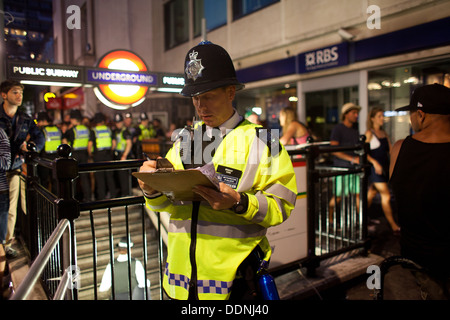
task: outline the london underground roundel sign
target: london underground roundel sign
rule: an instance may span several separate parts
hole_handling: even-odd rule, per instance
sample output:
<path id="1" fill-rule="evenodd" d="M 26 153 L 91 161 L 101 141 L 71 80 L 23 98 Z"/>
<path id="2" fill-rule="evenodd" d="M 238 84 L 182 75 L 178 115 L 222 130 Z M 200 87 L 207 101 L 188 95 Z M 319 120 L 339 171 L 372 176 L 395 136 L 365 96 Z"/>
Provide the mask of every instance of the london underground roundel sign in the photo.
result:
<path id="1" fill-rule="evenodd" d="M 144 101 L 150 84 L 153 84 L 156 80 L 153 75 L 147 73 L 148 69 L 143 60 L 136 54 L 127 50 L 115 50 L 107 53 L 100 59 L 97 66 L 99 70 L 91 71 L 87 77 L 94 81 L 99 81 L 99 84 L 93 89 L 98 99 L 108 106 L 117 109 L 125 109 L 136 106 Z"/>

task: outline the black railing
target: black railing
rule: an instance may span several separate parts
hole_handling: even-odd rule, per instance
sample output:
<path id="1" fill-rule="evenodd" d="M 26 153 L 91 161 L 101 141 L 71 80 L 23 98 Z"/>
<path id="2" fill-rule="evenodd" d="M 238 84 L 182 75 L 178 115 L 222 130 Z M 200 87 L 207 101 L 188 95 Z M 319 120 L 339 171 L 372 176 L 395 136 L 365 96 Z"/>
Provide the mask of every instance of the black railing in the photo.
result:
<path id="1" fill-rule="evenodd" d="M 347 252 L 360 249 L 365 254 L 371 245 L 367 236 L 367 198 L 369 165 L 367 161 L 368 145 L 365 141 L 365 136 L 360 136 L 360 145 L 349 147 L 328 145 L 322 142 L 317 144 L 311 143 L 300 149 L 288 151 L 294 161 L 306 161 L 307 205 L 307 253 L 304 258 L 277 268 L 273 273 L 276 275 L 285 273 L 300 266 L 306 267 L 309 275 L 314 275 L 322 260 Z M 351 168 L 342 168 L 329 165 L 335 152 L 354 152 L 359 158 L 359 164 Z M 298 156 L 302 156 L 301 160 L 295 160 Z"/>
<path id="2" fill-rule="evenodd" d="M 52 232 L 63 218 L 70 222 L 70 250 L 65 246 L 57 246 L 53 253 L 54 259 L 47 265 L 48 273 L 43 273 L 43 282 L 47 287 L 49 298 L 53 298 L 57 287 L 57 280 L 66 275 L 68 266 L 76 266 L 81 271 L 81 278 L 77 285 L 72 285 L 72 294 L 67 296 L 71 299 L 115 299 L 115 247 L 120 237 L 125 236 L 136 245 L 137 249 L 127 249 L 127 256 L 141 260 L 144 271 L 144 299 L 163 298 L 162 284 L 164 252 L 163 233 L 167 227 L 159 213 L 149 211 L 145 206 L 145 201 L 141 194 L 127 197 L 81 203 L 74 198 L 74 183 L 79 175 L 102 170 L 137 170 L 144 160 L 108 161 L 110 162 L 80 164 L 74 159 L 70 158 L 70 147 L 62 144 L 58 149 L 58 158 L 52 161 L 40 158 L 32 147 L 26 158 L 27 168 L 27 207 L 28 215 L 27 230 L 28 236 L 27 243 L 32 259 L 36 258 Z M 362 138 L 360 145 L 353 147 L 337 147 L 311 144 L 300 150 L 292 150 L 288 153 L 293 157 L 301 155 L 306 162 L 307 178 L 307 241 L 308 253 L 305 258 L 277 269 L 273 274 L 284 273 L 293 268 L 305 266 L 311 275 L 320 264 L 320 261 L 332 256 L 359 248 L 368 249 L 367 232 L 367 156 L 368 146 Z M 355 152 L 360 158 L 360 164 L 350 169 L 336 168 L 324 165 L 322 159 L 327 155 L 331 155 L 335 152 L 350 152 Z M 40 184 L 36 166 L 43 166 L 52 170 L 52 176 L 57 184 L 57 194 L 53 194 Z M 111 284 L 108 292 L 99 292 L 100 284 L 108 264 L 111 275 Z M 127 259 L 128 298 L 132 298 L 131 280 L 133 271 L 131 259 Z M 339 196 L 336 189 L 344 190 L 349 187 L 350 181 L 359 182 L 358 192 L 344 192 Z M 150 283 L 150 291 L 147 287 L 149 278 L 153 279 Z M 138 222 L 134 225 L 130 223 L 131 218 Z M 334 206 L 330 210 L 330 201 L 334 201 Z M 67 252 L 71 252 L 72 256 L 68 259 Z M 150 293 L 157 290 L 157 294 Z"/>

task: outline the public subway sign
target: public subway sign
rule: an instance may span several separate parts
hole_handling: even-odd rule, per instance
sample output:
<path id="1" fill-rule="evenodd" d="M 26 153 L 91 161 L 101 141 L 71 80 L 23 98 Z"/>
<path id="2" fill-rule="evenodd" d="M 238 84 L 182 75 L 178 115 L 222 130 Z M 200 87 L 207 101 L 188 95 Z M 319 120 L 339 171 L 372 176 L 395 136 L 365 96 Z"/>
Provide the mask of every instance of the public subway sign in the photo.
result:
<path id="1" fill-rule="evenodd" d="M 184 78 L 182 74 L 149 72 L 145 62 L 136 54 L 127 50 L 115 50 L 107 53 L 100 58 L 96 66 L 73 66 L 58 64 L 47 64 L 30 61 L 17 61 L 7 60 L 7 75 L 8 79 L 20 81 L 29 85 L 63 86 L 70 87 L 88 86 L 92 87 L 97 97 L 103 104 L 116 109 L 125 109 L 136 106 L 144 101 L 150 87 L 170 89 L 181 89 L 184 84 Z"/>
<path id="2" fill-rule="evenodd" d="M 20 80 L 58 82 L 83 83 L 84 79 L 84 73 L 82 67 L 60 65 L 32 63 L 23 61 L 8 61 L 7 72 L 8 79 L 15 79 Z"/>
<path id="3" fill-rule="evenodd" d="M 314 50 L 312 51 L 302 53 L 298 55 L 298 73 L 306 73 L 311 72 L 343 66 L 348 64 L 348 43 L 342 43 L 331 46 Z"/>

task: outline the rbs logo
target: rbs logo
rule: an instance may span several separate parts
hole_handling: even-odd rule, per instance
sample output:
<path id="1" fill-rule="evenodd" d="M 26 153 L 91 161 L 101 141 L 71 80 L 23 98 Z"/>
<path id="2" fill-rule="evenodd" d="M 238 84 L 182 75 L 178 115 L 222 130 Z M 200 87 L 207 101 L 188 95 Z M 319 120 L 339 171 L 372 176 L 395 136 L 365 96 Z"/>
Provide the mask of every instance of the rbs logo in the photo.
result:
<path id="1" fill-rule="evenodd" d="M 318 50 L 308 53 L 305 54 L 305 63 L 307 67 L 310 66 L 314 66 L 331 62 L 337 61 L 339 57 L 338 51 L 338 47 L 337 46 L 333 46 L 333 47 L 320 50 Z"/>

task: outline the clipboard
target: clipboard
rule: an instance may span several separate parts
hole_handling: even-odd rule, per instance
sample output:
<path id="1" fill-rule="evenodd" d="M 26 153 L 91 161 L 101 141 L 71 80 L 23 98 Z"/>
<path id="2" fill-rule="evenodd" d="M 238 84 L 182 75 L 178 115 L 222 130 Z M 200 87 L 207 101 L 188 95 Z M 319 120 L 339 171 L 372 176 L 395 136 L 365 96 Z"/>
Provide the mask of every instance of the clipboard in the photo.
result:
<path id="1" fill-rule="evenodd" d="M 170 199 L 184 201 L 200 201 L 205 200 L 201 196 L 193 192 L 192 190 L 196 185 L 201 185 L 218 190 L 216 186 L 210 181 L 208 177 L 204 175 L 201 171 L 193 169 L 186 170 L 161 171 L 149 172 L 133 172 L 132 175 L 145 183 L 154 189 L 164 194 Z"/>

